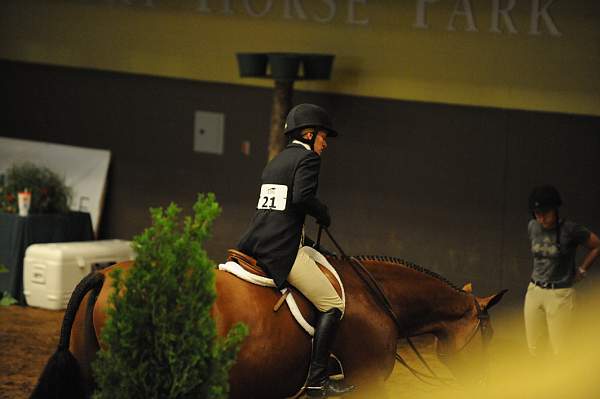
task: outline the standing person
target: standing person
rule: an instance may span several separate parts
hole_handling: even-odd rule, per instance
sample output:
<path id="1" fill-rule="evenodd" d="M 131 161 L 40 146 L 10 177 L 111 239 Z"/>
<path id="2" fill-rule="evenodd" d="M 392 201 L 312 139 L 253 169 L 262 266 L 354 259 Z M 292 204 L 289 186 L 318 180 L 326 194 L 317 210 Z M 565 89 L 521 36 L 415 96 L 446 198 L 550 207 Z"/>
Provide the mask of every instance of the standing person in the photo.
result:
<path id="1" fill-rule="evenodd" d="M 329 116 L 323 108 L 312 104 L 301 104 L 291 109 L 287 116 L 284 133 L 290 139 L 287 147 L 267 164 L 262 174 L 262 184 L 256 212 L 247 230 L 238 243 L 239 250 L 255 258 L 273 279 L 279 290 L 289 284 L 298 289 L 320 312 L 313 337 L 312 354 L 306 389 L 307 396 L 320 397 L 337 396 L 351 391 L 354 387 L 328 379 L 327 366 L 331 348 L 344 307 L 344 303 L 327 278 L 320 270 L 313 259 L 303 250 L 303 228 L 306 215 L 313 216 L 321 226 L 328 227 L 331 223 L 328 207 L 317 198 L 318 180 L 322 155 L 328 146 L 327 139 L 338 135 L 333 128 Z"/>
<path id="2" fill-rule="evenodd" d="M 600 253 L 600 238 L 585 227 L 577 223 L 559 218 L 559 208 L 563 202 L 555 186 L 545 185 L 534 188 L 529 197 L 529 207 L 533 217 L 527 226 L 533 259 L 533 270 L 525 299 L 524 311 L 526 334 L 529 350 L 532 355 L 539 355 L 538 345 L 541 337 L 547 333 L 554 356 L 563 353 L 567 343 L 575 297 L 574 284 L 584 278 L 588 270 Z M 576 267 L 575 260 L 576 248 L 581 245 L 587 247 L 589 251 L 580 266 Z"/>

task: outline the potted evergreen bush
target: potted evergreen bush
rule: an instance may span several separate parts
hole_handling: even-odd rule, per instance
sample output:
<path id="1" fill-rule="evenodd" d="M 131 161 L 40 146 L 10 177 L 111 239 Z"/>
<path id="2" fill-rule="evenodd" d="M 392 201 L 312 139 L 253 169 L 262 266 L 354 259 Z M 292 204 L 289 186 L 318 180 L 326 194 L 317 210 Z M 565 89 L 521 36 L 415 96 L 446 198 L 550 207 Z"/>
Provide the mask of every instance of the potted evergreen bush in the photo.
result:
<path id="1" fill-rule="evenodd" d="M 137 255 L 135 265 L 126 275 L 114 273 L 114 292 L 110 299 L 109 318 L 102 332 L 103 347 L 93 365 L 94 374 L 99 388 L 93 397 L 98 398 L 226 398 L 228 393 L 228 374 L 243 339 L 248 333 L 247 327 L 241 324 L 234 326 L 223 339 L 217 336 L 215 322 L 210 313 L 216 296 L 214 264 L 210 261 L 202 246 L 209 236 L 212 223 L 220 212 L 220 208 L 212 194 L 199 196 L 194 206 L 194 215 L 186 217 L 182 225 L 178 222 L 179 208 L 173 203 L 166 209 L 151 209 L 152 225 L 133 240 Z"/>

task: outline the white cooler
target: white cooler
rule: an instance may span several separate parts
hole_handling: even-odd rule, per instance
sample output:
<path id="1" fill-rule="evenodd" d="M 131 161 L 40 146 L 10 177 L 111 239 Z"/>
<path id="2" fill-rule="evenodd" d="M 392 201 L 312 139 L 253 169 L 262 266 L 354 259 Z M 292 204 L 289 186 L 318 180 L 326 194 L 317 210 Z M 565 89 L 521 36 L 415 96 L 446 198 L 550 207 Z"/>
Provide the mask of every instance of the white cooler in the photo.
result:
<path id="1" fill-rule="evenodd" d="M 36 244 L 31 245 L 26 249 L 23 270 L 23 279 L 24 294 L 28 305 L 48 309 L 65 309 L 76 285 L 92 270 L 114 263 L 134 259 L 136 255 L 131 247 L 131 241 L 119 240 L 100 240 L 94 241 Z"/>

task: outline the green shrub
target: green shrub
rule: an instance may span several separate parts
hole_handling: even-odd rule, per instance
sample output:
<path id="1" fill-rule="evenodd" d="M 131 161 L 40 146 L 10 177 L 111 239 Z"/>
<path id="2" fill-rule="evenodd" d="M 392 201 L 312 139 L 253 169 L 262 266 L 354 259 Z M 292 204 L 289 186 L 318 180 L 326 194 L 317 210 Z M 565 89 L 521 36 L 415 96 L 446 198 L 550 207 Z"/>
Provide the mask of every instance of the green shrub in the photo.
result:
<path id="1" fill-rule="evenodd" d="M 115 290 L 109 301 L 109 318 L 102 332 L 102 340 L 105 346 L 92 366 L 99 389 L 94 398 L 226 398 L 229 390 L 228 375 L 242 341 L 248 332 L 246 326 L 239 324 L 233 327 L 223 339 L 217 336 L 215 322 L 210 312 L 216 296 L 214 266 L 201 246 L 209 236 L 211 224 L 221 211 L 212 194 L 199 196 L 194 208 L 194 217 L 185 217 L 183 226 L 178 222 L 179 208 L 173 203 L 166 209 L 151 209 L 153 224 L 134 240 L 137 257 L 135 265 L 126 275 L 117 272 L 113 274 Z"/>
<path id="2" fill-rule="evenodd" d="M 69 211 L 69 206 L 72 195 L 71 189 L 65 185 L 64 180 L 54 172 L 46 167 L 38 166 L 29 162 L 25 162 L 20 164 L 16 164 L 10 167 L 6 172 L 5 181 L 3 187 L 0 187 L 0 211 L 10 213 L 14 213 L 18 212 L 17 193 L 26 190 L 31 191 L 31 202 L 29 214 L 44 213 L 65 213 Z"/>

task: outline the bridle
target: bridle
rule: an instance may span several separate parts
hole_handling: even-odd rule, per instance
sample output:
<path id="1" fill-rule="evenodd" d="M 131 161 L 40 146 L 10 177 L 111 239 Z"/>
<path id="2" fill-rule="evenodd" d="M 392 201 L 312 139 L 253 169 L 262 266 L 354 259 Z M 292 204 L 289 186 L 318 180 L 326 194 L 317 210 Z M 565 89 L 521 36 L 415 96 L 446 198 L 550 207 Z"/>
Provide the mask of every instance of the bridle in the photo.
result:
<path id="1" fill-rule="evenodd" d="M 460 352 L 468 346 L 477 334 L 479 331 L 481 334 L 482 342 L 484 350 L 486 350 L 492 337 L 493 333 L 489 321 L 489 315 L 487 310 L 481 308 L 481 305 L 475 299 L 474 301 L 475 307 L 477 311 L 477 317 L 478 321 L 465 342 L 456 352 Z M 450 354 L 438 352 L 438 356 L 445 357 L 451 356 Z"/>
<path id="2" fill-rule="evenodd" d="M 402 326 L 392 307 L 391 303 L 377 281 L 361 262 L 360 260 L 354 257 L 347 256 L 343 250 L 333 237 L 327 228 L 319 225 L 317 239 L 314 245 L 317 250 L 319 247 L 323 228 L 340 253 L 342 258 L 348 261 L 356 273 L 366 285 L 388 315 L 394 322 L 399 332 L 402 331 Z M 409 336 L 404 336 L 410 347 L 420 361 L 430 374 L 424 373 L 410 366 L 398 352 L 395 353 L 396 360 L 406 368 L 418 379 L 426 384 L 433 385 L 428 379 L 432 379 L 437 381 L 442 384 L 447 385 L 449 381 L 456 381 L 451 378 L 439 377 L 426 361 L 418 350 Z M 486 309 L 482 309 L 480 304 L 474 299 L 475 306 L 477 311 L 477 323 L 466 342 L 461 347 L 457 352 L 459 352 L 469 345 L 479 331 L 481 334 L 484 350 L 485 351 L 492 336 L 492 332 L 489 321 L 489 315 Z M 438 351 L 438 356 L 451 356 L 448 354 L 440 354 Z"/>

